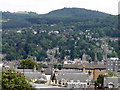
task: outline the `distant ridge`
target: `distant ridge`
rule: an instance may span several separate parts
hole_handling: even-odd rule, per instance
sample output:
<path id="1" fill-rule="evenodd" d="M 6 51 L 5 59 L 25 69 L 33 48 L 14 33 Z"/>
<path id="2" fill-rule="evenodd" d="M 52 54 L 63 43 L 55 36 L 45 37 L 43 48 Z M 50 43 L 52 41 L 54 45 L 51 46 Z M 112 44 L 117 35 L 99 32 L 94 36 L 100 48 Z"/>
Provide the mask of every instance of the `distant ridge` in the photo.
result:
<path id="1" fill-rule="evenodd" d="M 97 11 L 93 10 L 89 10 L 84 8 L 64 8 L 56 10 L 55 10 L 48 13 L 49 14 L 43 14 L 49 17 L 54 17 L 55 16 L 59 17 L 72 16 L 80 17 L 81 16 L 87 16 L 92 17 L 93 16 L 98 17 L 102 17 L 112 15 L 110 14 L 109 14 Z"/>
<path id="2" fill-rule="evenodd" d="M 2 16 L 5 22 L 6 21 L 8 22 L 3 23 L 3 28 L 15 28 L 28 27 L 35 24 L 53 24 L 61 22 L 65 23 L 78 22 L 87 22 L 89 21 L 94 23 L 94 21 L 99 21 L 100 23 L 107 19 L 109 16 L 109 21 L 111 17 L 112 18 L 116 17 L 114 16 L 116 15 L 113 15 L 97 11 L 93 10 L 90 10 L 82 8 L 64 8 L 56 10 L 50 12 L 46 14 L 38 14 L 33 12 L 21 11 L 13 13 L 9 12 L 2 12 Z"/>

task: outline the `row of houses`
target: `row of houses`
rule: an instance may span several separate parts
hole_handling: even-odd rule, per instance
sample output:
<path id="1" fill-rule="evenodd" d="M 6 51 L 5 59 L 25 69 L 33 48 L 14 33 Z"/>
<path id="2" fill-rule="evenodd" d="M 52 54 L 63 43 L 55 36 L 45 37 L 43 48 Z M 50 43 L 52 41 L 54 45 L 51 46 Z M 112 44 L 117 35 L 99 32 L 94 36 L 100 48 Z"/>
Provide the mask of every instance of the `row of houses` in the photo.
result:
<path id="1" fill-rule="evenodd" d="M 111 87 L 118 88 L 120 85 L 120 74 L 119 69 L 120 64 L 119 63 L 119 59 L 117 58 L 111 58 L 107 60 L 106 65 L 102 63 L 95 63 L 97 62 L 90 63 L 85 60 L 81 61 L 83 62 L 75 63 L 63 64 L 63 68 L 60 70 L 54 69 L 50 64 L 48 68 L 45 68 L 40 72 L 36 70 L 30 69 L 16 69 L 18 71 L 22 73 L 28 78 L 32 80 L 32 82 L 37 83 L 44 83 L 48 85 L 54 85 L 63 87 L 72 88 L 94 88 L 94 81 L 97 80 L 98 76 L 101 74 L 105 76 L 108 71 L 112 71 L 115 70 L 113 71 L 117 74 L 118 72 L 118 76 L 116 77 L 105 77 L 104 80 L 104 87 L 106 87 L 113 88 Z M 17 61 L 13 61 L 9 62 L 4 62 L 6 63 L 4 67 L 6 67 L 6 65 L 13 68 L 16 68 L 19 62 Z M 115 69 L 112 69 L 110 68 L 114 68 Z M 108 65 L 110 66 L 107 66 Z"/>
<path id="2" fill-rule="evenodd" d="M 94 71 L 92 68 L 91 72 L 93 70 L 93 74 L 89 74 L 91 73 L 87 72 L 87 68 L 85 71 L 85 67 L 83 70 L 75 69 L 70 69 L 70 68 L 59 70 L 47 68 L 45 69 L 43 69 L 45 70 L 41 72 L 35 71 L 31 70 L 33 69 L 28 69 L 24 70 L 24 76 L 25 76 L 30 79 L 31 79 L 32 82 L 38 84 L 38 83 L 41 84 L 50 85 L 63 87 L 70 88 L 94 88 L 94 80 L 92 79 L 97 79 L 93 77 L 97 77 L 98 73 L 99 75 L 102 74 L 106 75 L 105 74 L 105 72 L 101 73 L 103 72 L 96 73 L 98 72 L 96 68 L 96 71 L 94 68 Z M 109 88 L 119 88 L 120 86 L 120 76 L 114 77 L 107 77 L 105 75 L 104 79 L 104 87 Z M 16 71 L 18 71 L 22 73 L 23 73 L 23 70 L 21 69 L 16 69 Z"/>

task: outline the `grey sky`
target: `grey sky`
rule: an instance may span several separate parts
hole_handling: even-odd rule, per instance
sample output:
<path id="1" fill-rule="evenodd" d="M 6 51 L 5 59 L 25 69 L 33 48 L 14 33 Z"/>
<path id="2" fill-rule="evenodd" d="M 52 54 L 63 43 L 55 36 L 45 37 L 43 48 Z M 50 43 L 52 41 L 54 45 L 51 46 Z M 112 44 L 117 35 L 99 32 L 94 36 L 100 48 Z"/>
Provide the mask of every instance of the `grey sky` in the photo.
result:
<path id="1" fill-rule="evenodd" d="M 31 11 L 36 12 L 40 14 L 42 14 L 50 12 L 50 11 L 66 7 L 73 7 L 84 8 L 89 9 L 96 10 L 112 14 L 116 15 L 117 13 L 118 15 L 118 1 L 120 0 L 0 0 L 0 11 L 9 11 L 13 12 L 20 11 Z"/>

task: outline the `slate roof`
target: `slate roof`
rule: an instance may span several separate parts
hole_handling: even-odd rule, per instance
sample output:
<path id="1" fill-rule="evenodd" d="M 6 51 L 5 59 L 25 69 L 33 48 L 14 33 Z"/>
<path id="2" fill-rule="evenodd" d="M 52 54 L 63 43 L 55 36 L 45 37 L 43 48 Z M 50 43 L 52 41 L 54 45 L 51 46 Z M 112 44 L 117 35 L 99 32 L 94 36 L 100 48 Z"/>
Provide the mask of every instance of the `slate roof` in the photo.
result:
<path id="1" fill-rule="evenodd" d="M 64 63 L 63 68 L 70 69 L 68 68 L 73 69 L 80 69 L 78 68 L 82 65 L 74 64 L 65 64 Z"/>
<path id="2" fill-rule="evenodd" d="M 85 69 L 106 69 L 106 66 L 103 64 L 97 64 L 89 63 L 85 63 L 83 64 L 79 64 L 81 65 L 75 64 L 65 64 L 64 63 L 63 68 L 68 69 L 82 69 L 84 65 Z"/>
<path id="3" fill-rule="evenodd" d="M 45 75 L 51 75 L 51 68 L 46 68 L 44 71 Z"/>
<path id="4" fill-rule="evenodd" d="M 39 72 L 33 72 L 33 69 L 24 69 L 24 76 L 28 78 L 29 79 L 34 79 L 32 78 L 40 79 L 41 78 L 46 79 L 46 77 L 43 73 Z M 16 71 L 23 72 L 23 69 L 15 69 Z"/>
<path id="5" fill-rule="evenodd" d="M 87 63 L 89 64 L 84 64 L 85 68 L 88 69 L 106 69 L 106 66 L 103 64 L 99 64 Z M 81 68 L 80 66 L 79 68 Z"/>
<path id="6" fill-rule="evenodd" d="M 44 75 L 40 72 L 24 72 L 25 77 L 29 78 L 30 79 L 37 78 L 35 79 L 40 79 L 41 78 L 46 79 L 46 76 Z"/>
<path id="7" fill-rule="evenodd" d="M 61 73 L 57 75 L 56 78 L 57 80 L 62 81 L 60 80 L 64 79 L 68 81 L 72 80 L 75 81 L 79 80 L 81 82 L 87 82 L 85 81 L 89 79 L 89 78 L 88 74 L 80 73 Z"/>
<path id="8" fill-rule="evenodd" d="M 82 73 L 84 71 L 76 70 L 57 70 L 59 74 L 60 73 Z"/>
<path id="9" fill-rule="evenodd" d="M 110 83 L 114 84 L 114 88 L 117 88 L 118 85 L 120 85 L 120 77 L 105 77 L 104 80 L 104 87 L 107 87 L 109 83 Z"/>

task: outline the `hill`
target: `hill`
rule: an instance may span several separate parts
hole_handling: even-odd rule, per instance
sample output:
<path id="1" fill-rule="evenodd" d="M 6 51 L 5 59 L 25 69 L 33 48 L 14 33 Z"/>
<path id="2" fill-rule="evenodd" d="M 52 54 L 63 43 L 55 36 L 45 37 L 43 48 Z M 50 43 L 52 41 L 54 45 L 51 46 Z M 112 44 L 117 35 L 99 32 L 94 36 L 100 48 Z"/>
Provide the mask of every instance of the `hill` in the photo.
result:
<path id="1" fill-rule="evenodd" d="M 31 26 L 32 23 L 27 19 L 31 18 L 35 18 L 34 19 L 40 18 L 38 16 L 38 14 L 32 13 L 31 12 L 27 14 L 14 13 L 8 12 L 2 12 L 2 21 L 6 21 L 7 22 L 2 22 L 3 27 L 2 25 L 3 29 L 17 28 L 27 27 Z"/>
<path id="2" fill-rule="evenodd" d="M 105 13 L 92 10 L 88 10 L 83 8 L 62 8 L 64 9 L 60 9 L 52 11 L 47 14 L 45 14 L 45 16 L 50 17 L 62 17 L 60 18 L 64 17 L 63 18 L 67 17 L 65 18 L 70 17 L 75 17 L 73 18 L 77 17 L 75 18 L 82 17 L 90 17 L 88 18 L 92 17 L 90 18 L 103 17 L 110 16 L 110 15 Z"/>
<path id="3" fill-rule="evenodd" d="M 4 29 L 25 27 L 28 27 L 35 24 L 53 24 L 62 22 L 64 23 L 81 22 L 88 22 L 90 21 L 92 23 L 97 23 L 95 22 L 102 24 L 103 22 L 103 24 L 107 22 L 107 25 L 111 25 L 116 24 L 115 21 L 116 16 L 115 16 L 101 12 L 90 10 L 85 9 L 81 8 L 62 8 L 64 9 L 55 10 L 51 12 L 47 13 L 49 14 L 44 14 L 40 15 L 32 12 L 28 12 L 28 14 L 13 13 L 7 12 L 2 12 L 2 16 L 4 21 L 5 21 L 7 22 L 3 22 L 3 27 Z"/>
<path id="4" fill-rule="evenodd" d="M 23 12 L 18 13 L 2 12 L 3 17 L 0 21 L 3 22 L 2 41 L 2 45 L 0 45 L 0 48 L 2 48 L 2 53 L 6 55 L 6 59 L 9 60 L 13 60 L 26 59 L 29 55 L 34 56 L 39 60 L 41 61 L 47 60 L 49 61 L 50 59 L 48 54 L 51 50 L 54 51 L 59 48 L 59 53 L 54 53 L 54 57 L 60 61 L 65 59 L 66 58 L 73 60 L 75 58 L 81 58 L 84 53 L 85 53 L 91 57 L 90 61 L 91 60 L 94 60 L 95 54 L 96 53 L 97 53 L 98 59 L 98 60 L 102 61 L 102 55 L 104 54 L 101 50 L 101 46 L 106 37 L 108 38 L 108 47 L 111 51 L 112 53 L 107 56 L 109 57 L 113 56 L 115 57 L 119 51 L 117 38 L 119 34 L 118 25 L 117 23 L 118 17 L 113 15 L 108 14 L 101 12 L 79 8 L 64 8 L 62 9 L 57 10 L 47 13 L 49 14 L 42 14 L 42 15 L 32 12 Z M 101 52 L 96 52 L 100 50 Z"/>

